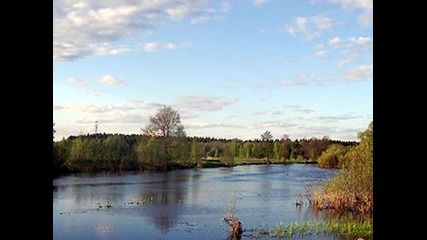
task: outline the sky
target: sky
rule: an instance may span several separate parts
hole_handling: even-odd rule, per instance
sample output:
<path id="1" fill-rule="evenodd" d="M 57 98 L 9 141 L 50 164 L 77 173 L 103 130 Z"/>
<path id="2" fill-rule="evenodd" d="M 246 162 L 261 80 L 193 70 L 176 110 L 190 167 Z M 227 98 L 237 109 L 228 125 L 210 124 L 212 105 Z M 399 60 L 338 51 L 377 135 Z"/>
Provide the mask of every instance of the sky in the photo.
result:
<path id="1" fill-rule="evenodd" d="M 141 134 L 149 119 L 161 106 L 170 106 L 179 113 L 187 136 L 207 137 L 248 140 L 259 139 L 264 132 L 270 131 L 275 140 L 287 135 L 291 140 L 328 137 L 335 140 L 350 141 L 357 140 L 357 133 L 366 129 L 373 118 L 373 0 L 154 0 L 54 0 L 53 5 L 53 118 L 55 133 L 55 141 L 74 135 L 100 133 Z"/>

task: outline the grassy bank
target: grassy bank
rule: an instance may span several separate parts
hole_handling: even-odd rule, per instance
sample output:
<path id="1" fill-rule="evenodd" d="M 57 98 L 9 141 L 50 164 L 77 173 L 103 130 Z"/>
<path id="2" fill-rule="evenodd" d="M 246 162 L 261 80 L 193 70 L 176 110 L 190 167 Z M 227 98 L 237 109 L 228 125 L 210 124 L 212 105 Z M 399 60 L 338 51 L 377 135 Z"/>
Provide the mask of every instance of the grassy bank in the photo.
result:
<path id="1" fill-rule="evenodd" d="M 251 158 L 249 159 L 235 159 L 232 166 L 249 165 L 260 165 L 267 164 L 267 159 Z M 203 159 L 201 162 L 203 168 L 223 167 L 227 167 L 228 166 L 224 163 L 218 158 L 211 158 L 209 159 Z M 270 159 L 270 164 L 316 164 L 316 162 L 303 160 L 285 160 L 287 161 L 280 160 Z"/>

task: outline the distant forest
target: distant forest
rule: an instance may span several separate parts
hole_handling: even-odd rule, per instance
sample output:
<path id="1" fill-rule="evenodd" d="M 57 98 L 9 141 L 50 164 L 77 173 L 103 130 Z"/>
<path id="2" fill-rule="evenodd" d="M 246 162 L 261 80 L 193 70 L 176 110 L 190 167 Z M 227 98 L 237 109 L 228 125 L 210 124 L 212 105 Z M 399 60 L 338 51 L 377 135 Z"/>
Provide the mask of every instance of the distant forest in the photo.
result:
<path id="1" fill-rule="evenodd" d="M 167 170 L 173 168 L 202 167 L 202 161 L 217 159 L 227 166 L 234 166 L 233 162 L 242 159 L 263 159 L 266 163 L 275 162 L 290 162 L 294 161 L 317 162 L 319 158 L 331 145 L 340 148 L 346 148 L 357 145 L 357 141 L 346 141 L 332 140 L 327 137 L 295 140 L 287 138 L 273 140 L 269 139 L 259 139 L 242 141 L 238 139 L 219 139 L 207 137 L 189 137 L 185 136 L 167 137 L 152 136 L 141 134 L 126 135 L 122 134 L 109 134 L 103 133 L 72 136 L 53 143 L 53 170 L 55 174 L 70 172 L 120 171 L 127 170 Z"/>
<path id="2" fill-rule="evenodd" d="M 331 168 L 340 168 L 343 156 L 352 147 L 358 145 L 357 141 L 345 141 L 331 140 L 326 136 L 321 139 L 313 138 L 309 139 L 291 140 L 286 135 L 280 139 L 274 139 L 270 131 L 266 131 L 262 134 L 260 139 L 242 141 L 238 139 L 219 139 L 208 137 L 187 137 L 181 122 L 179 113 L 168 106 L 160 107 L 156 114 L 150 117 L 149 123 L 142 129 L 143 133 L 127 135 L 121 134 L 89 134 L 69 137 L 53 143 L 53 175 L 74 172 L 90 172 L 107 171 L 111 172 L 133 170 L 152 170 L 161 171 L 180 168 L 185 168 L 215 166 L 233 166 L 242 164 L 243 160 L 247 163 L 284 163 L 293 162 L 318 163 L 320 167 Z M 53 137 L 56 132 L 53 127 Z"/>

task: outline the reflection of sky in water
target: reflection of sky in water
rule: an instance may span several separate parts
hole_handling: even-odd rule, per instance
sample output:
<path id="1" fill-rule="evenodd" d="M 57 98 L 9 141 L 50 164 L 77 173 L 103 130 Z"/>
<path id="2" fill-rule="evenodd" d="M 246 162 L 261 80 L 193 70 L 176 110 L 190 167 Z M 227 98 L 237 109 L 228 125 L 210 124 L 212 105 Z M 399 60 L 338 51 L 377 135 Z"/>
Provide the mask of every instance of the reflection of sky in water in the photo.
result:
<path id="1" fill-rule="evenodd" d="M 193 239 L 209 236 L 215 239 L 223 238 L 224 230 L 220 220 L 226 213 L 234 198 L 236 213 L 245 228 L 255 228 L 265 225 L 273 226 L 281 222 L 318 218 L 305 204 L 298 209 L 295 204 L 298 193 L 303 193 L 305 185 L 318 182 L 333 174 L 333 170 L 320 169 L 313 165 L 296 165 L 259 165 L 194 170 L 181 170 L 157 173 L 95 174 L 82 174 L 62 177 L 54 180 L 53 213 L 53 225 L 54 239 L 80 239 L 83 235 L 85 239 L 141 239 L 141 235 L 146 239 L 174 239 L 178 238 Z"/>

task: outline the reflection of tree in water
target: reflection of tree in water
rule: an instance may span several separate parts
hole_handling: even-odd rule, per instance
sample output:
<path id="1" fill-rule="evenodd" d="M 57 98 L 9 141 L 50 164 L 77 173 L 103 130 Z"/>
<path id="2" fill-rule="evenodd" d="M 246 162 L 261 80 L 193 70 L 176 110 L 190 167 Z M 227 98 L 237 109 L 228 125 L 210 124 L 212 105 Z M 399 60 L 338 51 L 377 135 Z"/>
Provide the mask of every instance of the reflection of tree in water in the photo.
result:
<path id="1" fill-rule="evenodd" d="M 164 174 L 161 181 L 155 182 L 149 185 L 149 190 L 140 193 L 140 197 L 144 205 L 142 214 L 153 222 L 158 229 L 163 233 L 166 233 L 171 230 L 174 225 L 177 224 L 177 220 L 181 212 L 181 206 L 186 195 L 187 186 L 183 187 L 179 186 L 184 182 L 188 182 L 189 175 L 181 174 L 172 171 Z M 185 177 L 188 180 L 183 181 Z"/>

